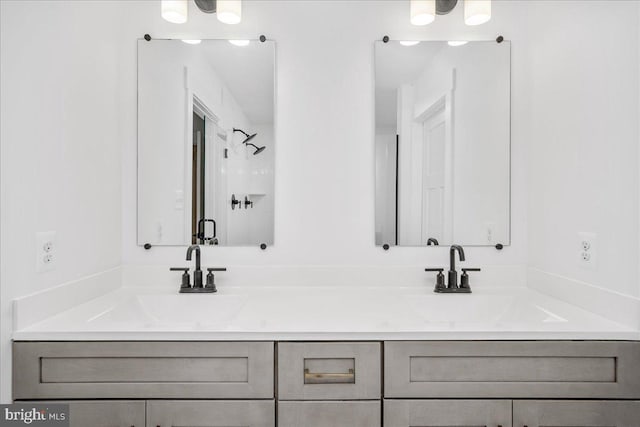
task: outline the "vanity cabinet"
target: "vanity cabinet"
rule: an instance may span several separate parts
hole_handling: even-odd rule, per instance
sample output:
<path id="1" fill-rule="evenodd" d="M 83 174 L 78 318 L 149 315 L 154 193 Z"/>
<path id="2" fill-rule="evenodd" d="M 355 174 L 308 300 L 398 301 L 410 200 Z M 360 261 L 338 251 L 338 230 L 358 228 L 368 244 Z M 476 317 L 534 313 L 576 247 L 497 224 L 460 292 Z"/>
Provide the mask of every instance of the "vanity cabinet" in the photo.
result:
<path id="1" fill-rule="evenodd" d="M 640 401 L 513 401 L 513 413 L 514 427 L 544 427 L 548 426 L 561 427 L 574 427 L 578 426 L 599 427 L 637 427 L 640 423 Z"/>
<path id="2" fill-rule="evenodd" d="M 263 401 L 195 401 L 176 400 L 178 401 L 147 401 L 147 427 L 174 427 L 183 426 L 216 427 L 220 426 L 229 427 L 275 427 L 275 404 L 273 400 Z"/>
<path id="3" fill-rule="evenodd" d="M 410 427 L 414 426 L 429 427 L 439 427 L 443 426 L 452 427 L 482 426 L 489 427 L 512 427 L 512 404 L 511 400 L 432 400 L 384 400 L 384 427 Z"/>

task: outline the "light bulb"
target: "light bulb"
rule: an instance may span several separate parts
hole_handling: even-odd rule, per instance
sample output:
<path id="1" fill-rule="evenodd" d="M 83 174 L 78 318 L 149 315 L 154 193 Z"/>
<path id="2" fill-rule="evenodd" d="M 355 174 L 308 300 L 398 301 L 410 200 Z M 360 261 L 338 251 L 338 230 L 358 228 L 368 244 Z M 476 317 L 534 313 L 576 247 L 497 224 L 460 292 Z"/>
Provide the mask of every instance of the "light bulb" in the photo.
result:
<path id="1" fill-rule="evenodd" d="M 422 26 L 429 24 L 434 21 L 436 13 L 436 0 L 411 0 L 410 9 L 411 22 L 413 25 Z"/>
<path id="2" fill-rule="evenodd" d="M 420 43 L 420 41 L 402 41 L 398 42 L 403 46 L 408 46 L 406 47 L 413 46 L 414 46 Z"/>
<path id="3" fill-rule="evenodd" d="M 172 23 L 181 24 L 187 22 L 188 16 L 188 0 L 162 0 L 161 5 L 161 17 L 168 21 Z"/>
<path id="4" fill-rule="evenodd" d="M 465 24 L 471 26 L 479 25 L 488 22 L 491 18 L 491 0 L 464 0 L 464 16 Z"/>
<path id="5" fill-rule="evenodd" d="M 200 44 L 203 41 L 201 40 L 193 39 L 187 40 L 183 39 L 182 41 L 187 44 L 196 45 Z"/>
<path id="6" fill-rule="evenodd" d="M 241 17 L 242 5 L 241 0 L 217 0 L 216 13 L 219 21 L 228 24 L 237 24 L 241 22 Z"/>
<path id="7" fill-rule="evenodd" d="M 454 47 L 462 46 L 468 43 L 468 41 L 447 41 L 448 45 Z"/>
<path id="8" fill-rule="evenodd" d="M 247 46 L 250 44 L 250 40 L 229 40 L 229 44 L 230 43 L 236 46 L 243 47 Z"/>

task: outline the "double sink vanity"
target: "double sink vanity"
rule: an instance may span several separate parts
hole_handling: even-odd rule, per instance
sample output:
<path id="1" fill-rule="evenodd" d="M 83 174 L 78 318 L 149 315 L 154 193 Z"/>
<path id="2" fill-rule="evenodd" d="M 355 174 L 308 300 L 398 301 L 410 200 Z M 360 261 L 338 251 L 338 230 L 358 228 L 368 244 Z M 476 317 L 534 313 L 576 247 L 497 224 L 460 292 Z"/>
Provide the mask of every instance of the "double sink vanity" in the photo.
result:
<path id="1" fill-rule="evenodd" d="M 15 401 L 69 403 L 72 426 L 116 426 L 336 427 L 488 426 L 492 427 L 637 426 L 640 412 L 640 342 L 635 341 L 637 332 L 579 308 L 525 288 L 479 288 L 469 292 L 436 293 L 429 287 L 218 287 L 217 292 L 178 293 L 179 284 L 172 288 L 133 286 L 121 288 L 14 332 L 13 352 L 13 391 Z"/>

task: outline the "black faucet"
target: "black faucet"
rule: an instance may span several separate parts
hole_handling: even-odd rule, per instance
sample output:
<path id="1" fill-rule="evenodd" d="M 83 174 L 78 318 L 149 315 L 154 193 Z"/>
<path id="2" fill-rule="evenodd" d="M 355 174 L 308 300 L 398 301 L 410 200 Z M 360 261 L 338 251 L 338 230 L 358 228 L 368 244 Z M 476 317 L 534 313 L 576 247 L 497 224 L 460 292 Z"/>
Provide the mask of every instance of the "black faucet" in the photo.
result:
<path id="1" fill-rule="evenodd" d="M 428 238 L 427 242 L 427 246 L 432 246 L 430 245 L 438 246 L 439 244 L 438 240 L 434 238 Z"/>
<path id="2" fill-rule="evenodd" d="M 455 263 L 456 251 L 458 254 L 460 261 L 465 261 L 465 256 L 464 249 L 459 245 L 452 245 L 449 252 L 450 258 L 450 264 L 448 274 L 448 282 L 445 287 L 444 281 L 443 268 L 429 268 L 424 271 L 430 271 L 437 272 L 436 285 L 434 292 L 439 293 L 472 293 L 469 284 L 469 276 L 467 272 L 474 271 L 481 271 L 477 268 L 462 268 L 463 273 L 460 285 L 458 285 L 458 275 Z"/>
<path id="3" fill-rule="evenodd" d="M 203 273 L 201 269 L 201 251 L 199 245 L 192 245 L 187 249 L 186 260 L 191 262 L 193 253 L 195 250 L 196 255 L 194 275 L 194 283 L 192 287 L 190 284 L 189 268 L 170 268 L 171 271 L 183 271 L 180 293 L 216 293 L 216 289 L 213 271 L 226 271 L 226 268 L 207 268 L 208 272 L 205 286 L 203 286 Z"/>
<path id="4" fill-rule="evenodd" d="M 201 251 L 199 245 L 192 245 L 187 249 L 186 258 L 187 262 L 192 260 L 192 254 L 195 249 L 196 255 L 196 266 L 194 272 L 194 281 L 193 288 L 203 288 L 203 280 L 201 266 Z"/>
<path id="5" fill-rule="evenodd" d="M 459 255 L 460 261 L 465 261 L 465 256 L 463 248 L 459 245 L 452 245 L 449 252 L 450 260 L 450 265 L 448 273 L 448 288 L 454 288 L 454 289 L 458 288 L 457 273 L 455 265 L 455 256 L 456 250 Z"/>

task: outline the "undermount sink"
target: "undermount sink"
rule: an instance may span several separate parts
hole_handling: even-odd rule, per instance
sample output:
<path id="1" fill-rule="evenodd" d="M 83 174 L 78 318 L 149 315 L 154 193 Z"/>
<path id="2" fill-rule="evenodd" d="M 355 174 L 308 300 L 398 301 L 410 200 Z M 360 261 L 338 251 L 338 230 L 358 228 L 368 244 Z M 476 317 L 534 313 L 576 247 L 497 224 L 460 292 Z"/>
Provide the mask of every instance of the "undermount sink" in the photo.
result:
<path id="1" fill-rule="evenodd" d="M 245 298 L 233 295 L 201 294 L 191 295 L 138 295 L 131 299 L 127 299 L 89 320 L 91 322 L 116 322 L 156 324 L 187 324 L 216 325 L 227 321 L 234 317 L 244 304 Z"/>

